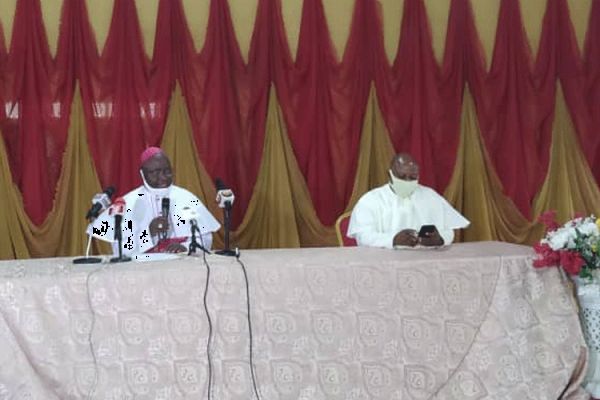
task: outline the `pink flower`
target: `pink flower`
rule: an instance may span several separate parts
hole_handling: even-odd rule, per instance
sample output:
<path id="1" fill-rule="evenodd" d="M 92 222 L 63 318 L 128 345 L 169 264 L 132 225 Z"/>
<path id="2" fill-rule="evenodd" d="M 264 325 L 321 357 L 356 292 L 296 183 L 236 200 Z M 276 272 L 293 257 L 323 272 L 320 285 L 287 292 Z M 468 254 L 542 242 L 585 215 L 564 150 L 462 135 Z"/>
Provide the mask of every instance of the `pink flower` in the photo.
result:
<path id="1" fill-rule="evenodd" d="M 539 216 L 538 221 L 544 224 L 546 227 L 547 232 L 551 232 L 554 231 L 560 227 L 560 226 L 556 221 L 556 211 L 554 210 L 550 210 L 543 213 Z"/>
<path id="2" fill-rule="evenodd" d="M 539 257 L 533 261 L 533 266 L 537 268 L 556 266 L 560 264 L 561 258 L 559 252 L 552 250 L 548 244 L 542 243 L 536 243 L 533 247 L 535 252 Z"/>
<path id="3" fill-rule="evenodd" d="M 560 263 L 566 272 L 571 275 L 576 275 L 580 273 L 581 267 L 585 265 L 585 261 L 578 252 L 571 251 L 560 251 Z"/>
<path id="4" fill-rule="evenodd" d="M 579 211 L 575 213 L 573 219 L 580 219 L 585 217 L 585 214 Z"/>

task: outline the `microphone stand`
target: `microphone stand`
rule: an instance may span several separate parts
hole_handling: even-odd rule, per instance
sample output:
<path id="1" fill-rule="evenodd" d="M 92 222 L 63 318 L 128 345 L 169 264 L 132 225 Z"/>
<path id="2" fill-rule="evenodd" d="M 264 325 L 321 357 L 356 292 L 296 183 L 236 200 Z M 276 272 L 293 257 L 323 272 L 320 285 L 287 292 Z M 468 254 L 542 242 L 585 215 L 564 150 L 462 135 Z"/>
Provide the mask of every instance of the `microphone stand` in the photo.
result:
<path id="1" fill-rule="evenodd" d="M 103 260 L 102 259 L 97 257 L 90 257 L 89 255 L 92 238 L 92 236 L 88 234 L 88 239 L 87 244 L 86 253 L 85 257 L 82 257 L 74 259 L 73 262 L 75 264 L 92 264 L 99 263 Z"/>
<path id="2" fill-rule="evenodd" d="M 201 250 L 205 253 L 207 254 L 211 254 L 211 252 L 205 248 L 205 247 L 198 243 L 197 239 L 196 238 L 196 230 L 200 236 L 202 234 L 201 233 L 197 226 L 196 222 L 195 220 L 191 220 L 191 238 L 188 251 L 188 255 L 195 254 L 197 250 Z"/>
<path id="3" fill-rule="evenodd" d="M 225 256 L 237 256 L 238 253 L 235 251 L 230 249 L 230 238 L 231 216 L 231 202 L 227 201 L 223 209 L 224 217 L 224 249 L 216 252 L 217 254 Z"/>
<path id="4" fill-rule="evenodd" d="M 131 261 L 131 258 L 123 255 L 122 236 L 122 229 L 121 225 L 122 221 L 122 215 L 116 214 L 115 217 L 115 236 L 114 236 L 118 243 L 118 257 L 114 257 L 109 260 L 112 263 L 124 262 Z"/>

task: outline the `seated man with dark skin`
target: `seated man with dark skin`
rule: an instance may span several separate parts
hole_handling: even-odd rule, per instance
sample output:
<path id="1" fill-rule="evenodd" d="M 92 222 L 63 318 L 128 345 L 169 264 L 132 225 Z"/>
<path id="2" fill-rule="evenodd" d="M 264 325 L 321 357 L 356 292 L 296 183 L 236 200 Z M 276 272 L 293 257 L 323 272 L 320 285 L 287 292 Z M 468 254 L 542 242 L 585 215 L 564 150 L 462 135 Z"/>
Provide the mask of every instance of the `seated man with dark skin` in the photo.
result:
<path id="1" fill-rule="evenodd" d="M 357 203 L 352 213 L 347 235 L 356 240 L 359 246 L 366 246 L 392 248 L 396 246 L 402 246 L 413 247 L 418 245 L 431 247 L 451 244 L 454 238 L 454 229 L 459 229 L 468 226 L 469 222 L 459 213 L 441 196 L 432 189 L 418 183 L 419 175 L 419 165 L 409 153 L 400 153 L 391 160 L 389 173 L 390 177 L 389 182 L 364 194 Z M 420 228 L 429 225 L 434 225 L 428 229 L 423 229 L 423 235 L 419 235 Z"/>
<path id="2" fill-rule="evenodd" d="M 189 244 L 191 232 L 189 223 L 181 216 L 192 211 L 201 234 L 199 239 L 205 249 L 210 249 L 212 242 L 212 233 L 218 230 L 220 226 L 218 222 L 194 194 L 173 184 L 173 174 L 170 161 L 166 154 L 160 149 L 155 147 L 150 147 L 141 155 L 140 170 L 143 185 L 130 192 L 123 197 L 126 205 L 122 223 L 123 235 L 123 254 L 136 254 L 148 252 L 185 252 Z M 109 229 L 104 229 L 103 226 L 110 226 L 113 222 L 108 209 L 87 229 L 92 234 L 99 239 L 113 241 Z M 164 198 L 168 204 L 168 211 L 165 216 Z M 113 243 L 113 250 L 117 255 L 118 249 Z"/>

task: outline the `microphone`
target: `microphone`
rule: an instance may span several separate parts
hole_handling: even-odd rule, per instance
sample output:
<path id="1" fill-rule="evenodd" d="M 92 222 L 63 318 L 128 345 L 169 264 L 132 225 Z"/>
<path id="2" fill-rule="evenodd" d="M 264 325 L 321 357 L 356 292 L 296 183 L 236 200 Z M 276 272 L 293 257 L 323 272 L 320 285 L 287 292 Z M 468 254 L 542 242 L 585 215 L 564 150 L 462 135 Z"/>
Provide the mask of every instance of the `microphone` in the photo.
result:
<path id="1" fill-rule="evenodd" d="M 122 197 L 118 197 L 113 203 L 109 209 L 109 215 L 114 215 L 115 221 L 115 231 L 114 238 L 117 242 L 118 246 L 118 257 L 115 257 L 110 260 L 112 263 L 119 262 L 129 261 L 132 259 L 123 255 L 122 230 L 122 224 L 123 216 L 125 211 L 126 203 Z"/>
<path id="2" fill-rule="evenodd" d="M 235 197 L 233 191 L 227 187 L 224 183 L 220 178 L 216 178 L 215 183 L 217 192 L 216 201 L 220 208 L 224 208 L 230 210 L 233 204 Z"/>
<path id="3" fill-rule="evenodd" d="M 115 220 L 114 240 L 119 242 L 119 246 L 120 250 L 122 238 L 122 221 L 126 204 L 122 197 L 118 197 L 113 203 L 110 207 L 108 211 L 109 216 L 114 216 Z"/>
<path id="4" fill-rule="evenodd" d="M 102 211 L 107 208 L 111 205 L 111 198 L 115 192 L 115 188 L 113 186 L 109 186 L 101 193 L 95 195 L 92 200 L 92 207 L 88 211 L 86 215 L 86 219 L 91 220 L 96 219 L 100 213 Z"/>
<path id="5" fill-rule="evenodd" d="M 204 243 L 202 241 L 202 233 L 198 227 L 198 221 L 197 223 L 198 214 L 196 210 L 186 206 L 181 210 L 180 215 L 181 219 L 185 221 L 189 221 L 191 228 L 191 236 L 190 243 L 188 249 L 188 255 L 195 254 L 196 250 L 200 249 L 205 253 L 210 254 L 210 251 L 204 247 Z M 200 239 L 203 244 L 199 244 L 196 239 L 196 232 L 200 235 Z"/>
<path id="6" fill-rule="evenodd" d="M 124 214 L 126 203 L 122 197 L 118 197 L 112 204 L 109 209 L 108 213 L 112 216 L 114 214 L 115 218 L 120 217 L 122 218 Z"/>
<path id="7" fill-rule="evenodd" d="M 169 216 L 170 203 L 170 199 L 166 197 L 164 198 L 163 198 L 161 203 L 162 211 L 162 216 L 166 218 L 170 217 Z"/>
<path id="8" fill-rule="evenodd" d="M 215 181 L 217 192 L 216 201 L 219 207 L 223 209 L 224 221 L 224 249 L 217 252 L 217 254 L 229 256 L 235 256 L 237 253 L 231 250 L 229 241 L 230 237 L 231 223 L 231 210 L 235 197 L 233 191 L 226 186 L 219 177 Z"/>
<path id="9" fill-rule="evenodd" d="M 165 198 L 162 198 L 161 206 L 162 210 L 162 216 L 167 219 L 168 222 L 169 220 L 170 199 L 167 197 L 163 197 Z M 160 235 L 162 239 L 166 239 L 168 235 L 168 233 L 163 231 Z"/>

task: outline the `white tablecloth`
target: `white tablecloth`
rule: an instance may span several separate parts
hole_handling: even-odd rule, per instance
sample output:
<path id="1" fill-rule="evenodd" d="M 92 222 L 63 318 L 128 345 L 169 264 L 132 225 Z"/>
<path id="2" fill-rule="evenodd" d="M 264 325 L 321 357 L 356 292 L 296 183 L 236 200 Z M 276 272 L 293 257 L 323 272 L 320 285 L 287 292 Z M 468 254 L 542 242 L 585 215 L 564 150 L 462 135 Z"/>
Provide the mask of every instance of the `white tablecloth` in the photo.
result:
<path id="1" fill-rule="evenodd" d="M 380 249 L 342 248 L 242 251 L 242 258 L 249 275 L 254 364 L 261 399 L 533 399 L 588 398 L 578 387 L 585 371 L 586 351 L 573 299 L 566 282 L 557 269 L 534 270 L 531 266 L 531 248 L 499 243 L 469 243 L 434 251 L 397 251 Z M 173 261 L 75 266 L 67 258 L 0 262 L 0 399 L 207 399 L 208 380 L 207 341 L 209 328 L 203 302 L 207 271 L 201 257 L 183 257 Z M 207 299 L 214 334 L 210 349 L 213 362 L 212 399 L 251 399 L 253 391 L 250 369 L 246 293 L 242 270 L 234 258 L 207 256 L 211 271 Z"/>

